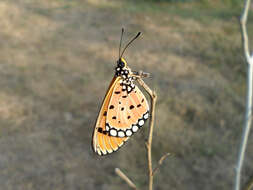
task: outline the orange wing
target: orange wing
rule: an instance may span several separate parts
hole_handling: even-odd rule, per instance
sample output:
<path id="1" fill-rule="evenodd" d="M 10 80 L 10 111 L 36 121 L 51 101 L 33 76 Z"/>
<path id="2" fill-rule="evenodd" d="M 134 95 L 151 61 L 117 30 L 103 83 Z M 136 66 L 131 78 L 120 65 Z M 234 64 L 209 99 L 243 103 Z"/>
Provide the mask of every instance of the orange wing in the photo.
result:
<path id="1" fill-rule="evenodd" d="M 112 152 L 117 150 L 123 145 L 126 140 L 128 140 L 128 136 L 123 138 L 111 136 L 106 130 L 106 121 L 108 106 L 114 90 L 115 86 L 119 83 L 120 79 L 120 77 L 114 77 L 110 85 L 105 97 L 100 111 L 96 123 L 93 133 L 92 144 L 93 150 L 100 155 L 105 155 Z"/>
<path id="2" fill-rule="evenodd" d="M 136 132 L 143 126 L 145 121 L 148 119 L 149 113 L 149 106 L 145 97 L 138 87 L 132 83 L 133 88 L 129 94 L 126 89 L 123 89 L 122 83 L 121 85 L 122 80 L 119 80 L 115 85 L 112 92 L 112 96 L 109 103 L 109 108 L 107 112 L 106 123 L 106 130 L 111 136 L 118 137 L 129 137 Z"/>

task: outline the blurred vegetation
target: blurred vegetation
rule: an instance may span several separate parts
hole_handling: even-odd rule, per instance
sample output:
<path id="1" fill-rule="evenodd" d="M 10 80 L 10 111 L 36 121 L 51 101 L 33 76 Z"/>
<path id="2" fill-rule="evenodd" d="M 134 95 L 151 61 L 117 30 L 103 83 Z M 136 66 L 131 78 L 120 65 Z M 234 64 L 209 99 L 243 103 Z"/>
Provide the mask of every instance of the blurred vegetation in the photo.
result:
<path id="1" fill-rule="evenodd" d="M 239 0 L 225 0 L 221 1 L 217 0 L 149 0 L 149 1 L 157 3 L 158 2 L 175 3 L 196 3 L 207 6 L 211 6 L 216 5 L 216 7 L 221 4 L 223 4 L 227 6 L 236 7 L 243 5 L 241 4 L 243 3 Z"/>
<path id="2" fill-rule="evenodd" d="M 245 69 L 238 19 L 242 6 L 242 1 L 234 0 L 167 1 L 163 0 L 156 1 L 76 0 L 46 0 L 42 1 L 28 0 L 2 0 L 0 4 L 0 88 L 0 185 L 2 189 L 72 189 L 100 189 L 104 190 L 129 189 L 114 173 L 114 168 L 119 166 L 140 188 L 147 185 L 146 153 L 144 143 L 148 131 L 145 127 L 130 139 L 128 143 L 117 152 L 105 157 L 96 157 L 90 147 L 92 131 L 101 102 L 112 77 L 117 56 L 121 26 L 126 28 L 125 42 L 138 31 L 142 31 L 144 35 L 127 50 L 125 57 L 132 70 L 142 70 L 152 73 L 152 78 L 145 81 L 158 92 L 157 115 L 153 142 L 154 164 L 166 152 L 173 154 L 165 162 L 154 180 L 155 189 L 186 190 L 204 189 L 209 190 L 217 189 L 223 190 L 232 188 L 236 155 L 241 133 L 245 101 Z M 243 179 L 245 182 L 252 174 L 253 150 L 248 148 Z M 249 33 L 252 45 L 253 17 L 252 10 L 249 16 Z M 249 147 L 253 146 L 253 140 L 249 138 Z"/>

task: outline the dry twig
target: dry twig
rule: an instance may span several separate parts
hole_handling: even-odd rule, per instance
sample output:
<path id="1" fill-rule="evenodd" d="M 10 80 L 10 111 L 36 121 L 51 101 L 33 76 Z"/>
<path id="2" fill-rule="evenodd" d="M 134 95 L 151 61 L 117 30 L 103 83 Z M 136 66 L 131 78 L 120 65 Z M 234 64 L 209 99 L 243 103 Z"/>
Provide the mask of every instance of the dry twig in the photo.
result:
<path id="1" fill-rule="evenodd" d="M 149 95 L 151 99 L 151 110 L 150 119 L 149 136 L 148 140 L 146 143 L 147 153 L 148 161 L 149 179 L 149 190 L 152 190 L 153 188 L 153 177 L 152 160 L 152 142 L 153 132 L 154 124 L 155 112 L 155 108 L 157 97 L 156 92 L 151 90 L 141 78 L 138 78 L 137 80 L 142 87 L 146 90 Z M 142 73 L 141 71 L 140 74 Z"/>
<path id="2" fill-rule="evenodd" d="M 253 63 L 253 54 L 251 57 L 250 53 L 248 40 L 248 36 L 246 27 L 248 14 L 250 5 L 250 0 L 245 0 L 245 4 L 242 15 L 240 21 L 241 27 L 241 31 L 243 47 L 246 60 L 248 69 L 247 70 L 247 88 L 246 107 L 245 118 L 242 137 L 241 142 L 240 149 L 238 157 L 237 167 L 236 168 L 235 185 L 234 189 L 236 190 L 240 190 L 241 172 L 245 154 L 248 138 L 250 130 L 252 118 L 252 91 Z"/>
<path id="3" fill-rule="evenodd" d="M 153 170 L 152 174 L 154 177 L 155 174 L 158 170 L 162 164 L 165 159 L 171 154 L 169 153 L 167 153 L 161 157 L 158 163 L 158 166 Z"/>
<path id="4" fill-rule="evenodd" d="M 246 184 L 245 190 L 252 190 L 253 188 L 253 179 L 252 177 L 247 185 Z"/>
<path id="5" fill-rule="evenodd" d="M 137 188 L 135 184 L 118 168 L 115 168 L 115 170 L 116 174 L 122 178 L 129 186 L 135 190 L 137 190 Z"/>

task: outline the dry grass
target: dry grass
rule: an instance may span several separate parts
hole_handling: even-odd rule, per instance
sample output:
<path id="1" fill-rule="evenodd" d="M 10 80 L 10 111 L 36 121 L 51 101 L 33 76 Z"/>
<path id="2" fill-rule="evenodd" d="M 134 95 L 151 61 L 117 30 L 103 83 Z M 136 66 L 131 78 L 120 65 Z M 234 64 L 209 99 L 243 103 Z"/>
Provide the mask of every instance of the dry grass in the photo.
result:
<path id="1" fill-rule="evenodd" d="M 120 31 L 122 26 L 127 29 L 127 39 L 138 31 L 143 31 L 143 36 L 127 52 L 125 56 L 130 66 L 136 70 L 140 69 L 152 73 L 152 80 L 147 81 L 159 94 L 156 125 L 153 142 L 154 160 L 158 160 L 164 152 L 172 153 L 155 178 L 155 189 L 186 190 L 207 189 L 231 189 L 234 172 L 235 159 L 242 126 L 245 88 L 244 80 L 245 68 L 242 62 L 239 27 L 235 17 L 230 18 L 212 14 L 200 15 L 206 11 L 201 10 L 199 16 L 195 13 L 192 17 L 186 5 L 177 5 L 168 12 L 159 5 L 142 9 L 143 3 L 109 1 L 83 1 L 45 0 L 40 2 L 32 0 L 5 0 L 0 2 L 0 128 L 0 189 L 62 189 L 100 189 L 104 190 L 129 189 L 114 174 L 114 168 L 119 167 L 133 179 L 138 187 L 146 185 L 146 168 L 144 140 L 148 130 L 144 129 L 133 137 L 120 151 L 107 157 L 99 158 L 93 155 L 90 146 L 91 135 L 100 103 L 113 74 L 113 70 L 117 55 Z M 252 174 L 252 166 L 253 152 L 250 148 L 253 143 L 250 139 L 245 167 L 244 180 Z M 177 10 L 185 10 L 184 14 Z M 211 13 L 212 9 L 206 10 Z"/>

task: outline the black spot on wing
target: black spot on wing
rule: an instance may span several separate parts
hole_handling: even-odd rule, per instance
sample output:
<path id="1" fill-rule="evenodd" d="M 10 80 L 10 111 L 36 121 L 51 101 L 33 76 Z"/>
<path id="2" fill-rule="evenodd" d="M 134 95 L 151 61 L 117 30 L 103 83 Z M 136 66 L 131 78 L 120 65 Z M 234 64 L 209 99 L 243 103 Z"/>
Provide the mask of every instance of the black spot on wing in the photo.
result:
<path id="1" fill-rule="evenodd" d="M 102 133 L 103 131 L 103 130 L 100 126 L 98 129 L 98 132 Z"/>

